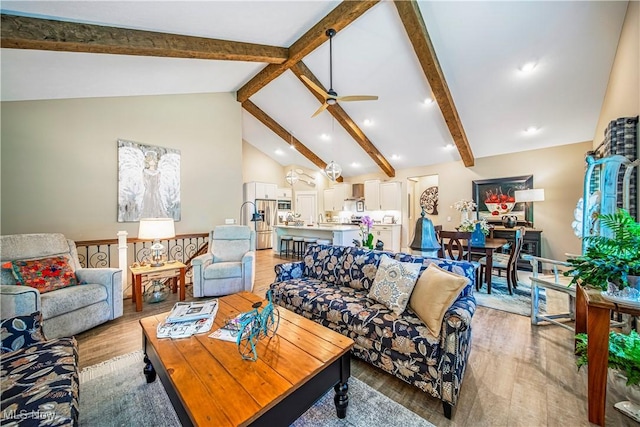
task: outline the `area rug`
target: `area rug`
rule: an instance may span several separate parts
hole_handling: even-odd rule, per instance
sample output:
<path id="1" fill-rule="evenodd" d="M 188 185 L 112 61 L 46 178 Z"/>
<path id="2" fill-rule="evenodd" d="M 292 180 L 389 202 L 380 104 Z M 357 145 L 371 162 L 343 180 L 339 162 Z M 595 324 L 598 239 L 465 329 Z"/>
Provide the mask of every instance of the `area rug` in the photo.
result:
<path id="1" fill-rule="evenodd" d="M 83 369 L 80 374 L 80 426 L 102 427 L 131 426 L 177 427 L 181 425 L 160 380 L 147 384 L 142 372 L 143 356 L 141 350 Z M 434 427 L 429 422 L 353 377 L 349 379 L 349 403 L 346 419 L 337 419 L 333 399 L 334 393 L 331 389 L 294 423 L 294 427 L 326 427 L 341 426 L 360 427 L 383 426 Z"/>
<path id="2" fill-rule="evenodd" d="M 483 282 L 483 287 L 478 291 L 474 291 L 474 296 L 478 305 L 521 315 L 526 316 L 531 316 L 531 287 L 528 281 L 519 280 L 517 288 L 513 289 L 513 295 L 509 295 L 508 291 L 507 282 L 505 277 L 498 277 L 494 275 L 492 278 L 492 285 L 491 294 L 487 294 L 487 286 Z M 542 312 L 546 311 L 546 300 L 545 289 L 541 289 L 540 296 L 540 307 Z"/>

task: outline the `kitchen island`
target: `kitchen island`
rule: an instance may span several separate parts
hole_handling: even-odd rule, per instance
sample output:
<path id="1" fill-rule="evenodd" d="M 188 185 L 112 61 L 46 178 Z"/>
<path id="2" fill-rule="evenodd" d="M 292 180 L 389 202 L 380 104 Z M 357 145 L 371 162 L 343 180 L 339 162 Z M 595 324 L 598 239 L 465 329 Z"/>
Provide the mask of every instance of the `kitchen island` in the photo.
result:
<path id="1" fill-rule="evenodd" d="M 274 227 L 276 231 L 276 245 L 273 250 L 279 254 L 281 245 L 280 240 L 281 236 L 296 236 L 310 238 L 325 239 L 331 241 L 333 245 L 346 246 L 353 246 L 353 240 L 361 240 L 360 229 L 357 225 L 336 224 L 334 225 L 293 226 L 289 225 L 278 225 Z"/>

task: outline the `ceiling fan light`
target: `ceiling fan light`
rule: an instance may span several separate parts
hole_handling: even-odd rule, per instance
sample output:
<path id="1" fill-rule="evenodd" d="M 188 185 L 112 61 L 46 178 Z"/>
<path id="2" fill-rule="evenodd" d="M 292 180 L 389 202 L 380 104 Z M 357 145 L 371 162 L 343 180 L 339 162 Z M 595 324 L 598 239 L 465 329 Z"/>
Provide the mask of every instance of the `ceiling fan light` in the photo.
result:
<path id="1" fill-rule="evenodd" d="M 328 98 L 326 101 L 327 104 L 330 105 L 334 105 L 338 102 L 333 98 Z"/>
<path id="2" fill-rule="evenodd" d="M 330 180 L 335 181 L 340 177 L 342 172 L 342 168 L 337 164 L 332 161 L 325 167 L 324 171 L 327 176 Z"/>

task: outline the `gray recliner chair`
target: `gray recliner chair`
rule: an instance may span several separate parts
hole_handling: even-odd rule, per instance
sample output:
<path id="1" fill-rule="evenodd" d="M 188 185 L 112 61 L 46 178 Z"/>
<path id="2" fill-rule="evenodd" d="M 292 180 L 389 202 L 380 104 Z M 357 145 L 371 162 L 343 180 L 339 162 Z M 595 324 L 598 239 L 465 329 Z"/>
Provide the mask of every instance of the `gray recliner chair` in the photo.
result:
<path id="1" fill-rule="evenodd" d="M 78 285 L 66 287 L 43 293 L 30 286 L 18 285 L 10 269 L 2 268 L 0 288 L 0 315 L 2 319 L 26 315 L 39 311 L 43 314 L 43 332 L 48 339 L 74 335 L 121 316 L 123 312 L 122 279 L 122 270 L 115 268 L 81 268 L 75 243 L 59 233 L 51 234 L 21 234 L 0 236 L 0 258 L 3 264 L 9 261 L 34 260 L 60 256 L 67 258 L 67 262 L 77 277 Z"/>
<path id="2" fill-rule="evenodd" d="M 256 246 L 255 233 L 250 227 L 241 225 L 216 226 L 209 236 L 209 253 L 194 258 L 191 262 L 193 269 L 193 297 L 217 296 L 231 294 L 243 291 L 252 291 L 255 277 L 255 250 Z"/>

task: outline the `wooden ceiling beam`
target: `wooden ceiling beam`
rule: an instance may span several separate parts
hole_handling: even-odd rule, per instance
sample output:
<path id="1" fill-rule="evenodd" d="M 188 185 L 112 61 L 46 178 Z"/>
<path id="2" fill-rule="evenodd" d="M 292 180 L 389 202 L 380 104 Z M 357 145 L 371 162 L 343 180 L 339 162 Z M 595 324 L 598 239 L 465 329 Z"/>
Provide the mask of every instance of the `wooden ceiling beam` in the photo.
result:
<path id="1" fill-rule="evenodd" d="M 128 55 L 219 60 L 282 63 L 290 56 L 287 48 L 198 37 L 112 27 L 1 14 L 0 31 L 2 48 L 24 49 Z"/>
<path id="2" fill-rule="evenodd" d="M 296 149 L 301 154 L 322 170 L 324 170 L 327 165 L 327 163 L 323 161 L 313 152 L 262 110 L 249 100 L 245 100 L 241 105 L 248 112 L 285 141 L 289 145 Z M 343 178 L 339 177 L 336 181 L 343 182 Z"/>
<path id="3" fill-rule="evenodd" d="M 474 165 L 475 160 L 465 132 L 446 81 L 417 3 L 413 0 L 393 0 L 404 27 L 414 49 L 430 87 L 443 115 L 448 128 L 465 166 L 470 167 Z"/>
<path id="4" fill-rule="evenodd" d="M 382 170 L 388 177 L 395 177 L 395 171 L 392 166 L 367 137 L 357 125 L 342 108 L 339 103 L 333 105 L 329 105 L 327 109 L 330 113 Z M 326 89 L 317 78 L 301 60 L 290 69 L 318 100 L 322 105 L 325 101 L 325 98 L 309 87 L 301 77 L 303 74 L 326 92 Z"/>
<path id="5" fill-rule="evenodd" d="M 358 18 L 368 10 L 379 2 L 379 0 L 371 1 L 353 1 L 345 0 L 336 7 L 295 42 L 289 48 L 289 56 L 287 60 L 280 64 L 269 64 L 241 88 L 237 91 L 237 101 L 243 102 L 286 71 L 322 44 L 328 40 L 328 38 L 325 33 L 327 29 L 332 28 L 338 32 L 347 26 Z"/>

